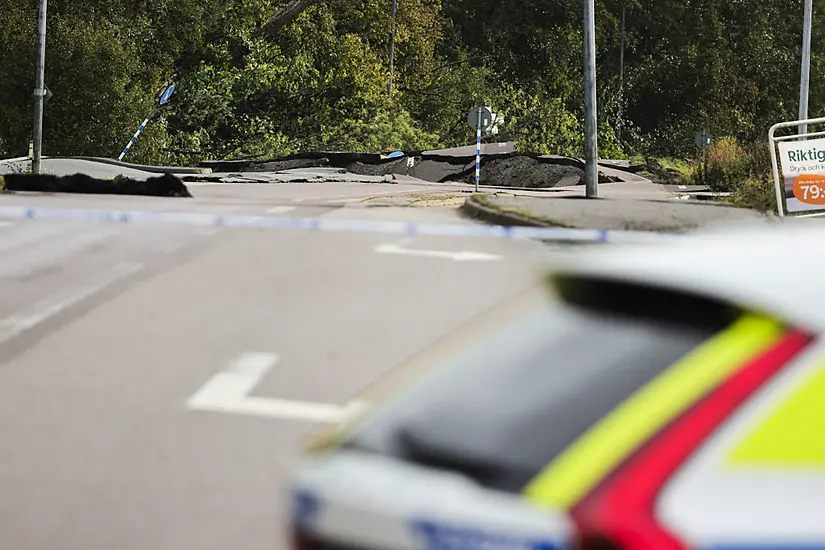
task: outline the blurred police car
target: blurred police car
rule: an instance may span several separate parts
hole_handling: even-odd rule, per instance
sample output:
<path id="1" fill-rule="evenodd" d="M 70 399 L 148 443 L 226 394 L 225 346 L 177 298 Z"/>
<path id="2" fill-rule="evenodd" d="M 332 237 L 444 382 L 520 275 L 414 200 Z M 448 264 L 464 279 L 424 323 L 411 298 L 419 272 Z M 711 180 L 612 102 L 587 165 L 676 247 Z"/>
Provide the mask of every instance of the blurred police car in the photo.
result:
<path id="1" fill-rule="evenodd" d="M 549 276 L 547 288 L 538 288 L 490 313 L 382 381 L 360 398 L 364 411 L 324 432 L 308 448 L 292 485 L 292 527 L 296 550 L 385 550 L 720 549 L 825 548 L 825 347 L 820 336 L 825 324 L 825 231 L 817 223 L 794 226 L 750 228 L 699 235 L 676 244 L 599 248 L 561 258 Z"/>

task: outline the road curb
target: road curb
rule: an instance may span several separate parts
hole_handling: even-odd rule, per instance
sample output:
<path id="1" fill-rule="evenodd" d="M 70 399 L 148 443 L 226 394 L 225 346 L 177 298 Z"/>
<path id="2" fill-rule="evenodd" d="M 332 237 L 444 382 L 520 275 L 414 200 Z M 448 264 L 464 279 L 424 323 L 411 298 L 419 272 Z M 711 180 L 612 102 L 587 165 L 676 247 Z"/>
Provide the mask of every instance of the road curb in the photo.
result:
<path id="1" fill-rule="evenodd" d="M 485 200 L 486 195 L 471 195 L 460 208 L 461 212 L 469 217 L 491 225 L 508 226 L 533 227 L 557 227 L 564 228 L 570 226 L 560 223 L 553 223 L 549 220 L 528 217 L 520 214 L 495 207 Z"/>

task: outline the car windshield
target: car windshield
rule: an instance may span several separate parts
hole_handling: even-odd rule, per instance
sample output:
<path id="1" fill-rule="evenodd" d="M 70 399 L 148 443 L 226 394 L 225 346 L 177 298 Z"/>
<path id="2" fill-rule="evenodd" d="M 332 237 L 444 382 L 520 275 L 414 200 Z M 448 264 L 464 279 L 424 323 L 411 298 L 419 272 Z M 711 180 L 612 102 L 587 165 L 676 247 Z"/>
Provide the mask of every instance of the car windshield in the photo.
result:
<path id="1" fill-rule="evenodd" d="M 349 447 L 390 455 L 419 463 L 460 471 L 489 486 L 504 490 L 518 490 L 588 428 L 642 386 L 722 328 L 728 322 L 721 319 L 689 320 L 665 316 L 631 316 L 590 307 L 560 307 L 548 300 L 535 302 L 518 317 L 512 318 L 482 344 L 471 347 L 422 378 L 395 399 L 346 443 Z"/>

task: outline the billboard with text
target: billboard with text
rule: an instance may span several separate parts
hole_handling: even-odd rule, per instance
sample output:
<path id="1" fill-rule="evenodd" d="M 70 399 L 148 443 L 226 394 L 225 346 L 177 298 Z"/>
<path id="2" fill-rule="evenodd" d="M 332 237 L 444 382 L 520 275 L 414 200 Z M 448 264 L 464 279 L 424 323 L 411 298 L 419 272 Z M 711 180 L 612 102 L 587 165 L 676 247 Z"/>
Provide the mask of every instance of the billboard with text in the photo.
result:
<path id="1" fill-rule="evenodd" d="M 778 143 L 785 199 L 788 212 L 803 212 L 821 210 L 825 210 L 825 139 L 811 139 L 804 141 L 782 141 Z"/>

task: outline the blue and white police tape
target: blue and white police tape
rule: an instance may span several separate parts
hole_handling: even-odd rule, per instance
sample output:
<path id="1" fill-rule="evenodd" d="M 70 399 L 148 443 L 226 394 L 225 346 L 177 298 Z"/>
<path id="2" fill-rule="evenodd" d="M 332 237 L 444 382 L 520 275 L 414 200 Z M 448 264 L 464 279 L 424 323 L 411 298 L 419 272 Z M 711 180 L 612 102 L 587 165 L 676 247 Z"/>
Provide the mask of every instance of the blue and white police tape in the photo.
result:
<path id="1" fill-rule="evenodd" d="M 687 237 L 682 235 L 635 231 L 621 231 L 543 227 L 517 227 L 468 224 L 438 224 L 396 221 L 344 220 L 266 216 L 226 215 L 207 213 L 67 209 L 19 206 L 0 206 L 0 218 L 5 219 L 92 221 L 125 224 L 168 225 L 199 227 L 251 228 L 272 230 L 285 229 L 332 231 L 372 232 L 413 235 L 461 236 L 548 240 L 567 242 L 605 242 L 650 243 L 682 240 Z"/>

